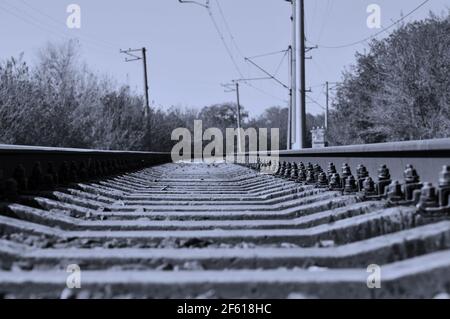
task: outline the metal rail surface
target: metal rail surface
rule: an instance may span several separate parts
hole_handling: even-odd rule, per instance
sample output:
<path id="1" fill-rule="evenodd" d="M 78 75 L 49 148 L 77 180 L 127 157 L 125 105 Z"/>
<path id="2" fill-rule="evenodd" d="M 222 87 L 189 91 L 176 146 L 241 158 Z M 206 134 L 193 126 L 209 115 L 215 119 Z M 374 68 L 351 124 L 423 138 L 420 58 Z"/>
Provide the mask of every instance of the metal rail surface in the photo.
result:
<path id="1" fill-rule="evenodd" d="M 311 162 L 325 168 L 331 163 L 334 163 L 336 167 L 342 167 L 344 163 L 354 168 L 361 164 L 365 166 L 370 176 L 376 176 L 381 165 L 386 165 L 390 170 L 392 179 L 399 180 L 403 178 L 403 174 L 405 167 L 409 164 L 413 165 L 424 181 L 436 183 L 438 180 L 439 174 L 439 168 L 449 164 L 450 154 L 450 138 L 443 139 L 383 143 L 373 144 L 330 147 L 314 149 L 284 151 L 276 152 L 281 161 L 292 162 Z"/>
<path id="2" fill-rule="evenodd" d="M 99 177 L 102 177 L 154 165 L 170 162 L 171 158 L 169 153 L 95 150 L 43 147 L 8 145 L 0 145 L 0 195 L 15 196 L 19 192 L 42 189 L 50 189 L 58 185 Z"/>

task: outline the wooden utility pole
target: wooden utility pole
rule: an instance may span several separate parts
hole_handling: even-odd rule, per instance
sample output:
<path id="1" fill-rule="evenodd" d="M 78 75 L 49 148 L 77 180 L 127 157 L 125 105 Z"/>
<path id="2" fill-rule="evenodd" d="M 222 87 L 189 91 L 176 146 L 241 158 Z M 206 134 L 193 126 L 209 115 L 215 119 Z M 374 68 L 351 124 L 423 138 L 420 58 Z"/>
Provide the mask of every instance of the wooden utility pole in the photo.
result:
<path id="1" fill-rule="evenodd" d="M 330 101 L 330 90 L 336 89 L 336 84 L 337 85 L 340 83 L 336 82 L 332 82 L 326 81 L 325 85 L 326 95 L 326 99 L 325 118 L 325 128 L 328 129 L 329 127 L 329 123 L 330 119 L 329 115 Z M 335 85 L 335 86 L 330 87 L 330 85 Z"/>
<path id="2" fill-rule="evenodd" d="M 145 47 L 144 47 L 140 49 L 137 49 L 120 50 L 120 53 L 122 53 L 132 57 L 132 59 L 126 58 L 125 57 L 125 62 L 130 62 L 134 61 L 141 60 L 143 61 L 144 81 L 144 99 L 145 97 L 144 114 L 147 118 L 150 112 L 149 101 L 149 88 L 148 83 L 147 62 L 147 57 L 146 55 L 147 51 Z M 132 53 L 135 52 L 141 52 L 141 56 L 139 56 Z"/>
<path id="3" fill-rule="evenodd" d="M 145 117 L 148 117 L 149 113 L 149 88 L 148 83 L 147 64 L 147 59 L 146 52 L 147 52 L 145 47 L 143 47 L 142 50 L 143 61 L 144 73 L 144 80 L 145 100 Z"/>
<path id="4" fill-rule="evenodd" d="M 325 129 L 328 129 L 328 125 L 329 109 L 329 83 L 327 80 L 326 85 L 326 102 L 325 119 Z"/>
<path id="5" fill-rule="evenodd" d="M 244 81 L 253 80 L 251 79 L 240 79 L 236 80 L 232 80 L 232 83 L 226 84 L 222 84 L 222 86 L 226 89 L 225 92 L 236 92 L 236 96 L 237 102 L 236 100 L 237 105 L 236 114 L 237 119 L 236 124 L 238 132 L 237 138 L 238 140 L 238 152 L 242 151 L 241 150 L 241 138 L 240 134 L 241 124 L 241 115 L 240 94 L 239 83 L 240 81 Z"/>
<path id="6" fill-rule="evenodd" d="M 237 100 L 237 120 L 238 138 L 238 152 L 241 152 L 241 133 L 240 135 L 241 129 L 241 119 L 240 102 L 239 83 L 237 80 L 235 83 L 236 88 Z"/>

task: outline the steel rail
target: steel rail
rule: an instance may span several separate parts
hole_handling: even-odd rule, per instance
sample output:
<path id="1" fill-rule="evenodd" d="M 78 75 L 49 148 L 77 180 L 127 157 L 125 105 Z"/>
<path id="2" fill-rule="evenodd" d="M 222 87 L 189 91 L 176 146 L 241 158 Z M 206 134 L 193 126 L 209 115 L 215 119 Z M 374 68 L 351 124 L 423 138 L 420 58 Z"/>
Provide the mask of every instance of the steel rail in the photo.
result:
<path id="1" fill-rule="evenodd" d="M 170 153 L 98 150 L 62 148 L 8 145 L 0 145 L 0 197 L 5 193 L 10 196 L 20 192 L 31 190 L 50 189 L 56 186 L 84 180 L 103 177 L 120 173 L 132 171 L 141 168 L 166 163 L 171 161 Z"/>
<path id="2" fill-rule="evenodd" d="M 311 149 L 282 151 L 276 152 L 267 152 L 271 156 L 278 156 L 280 162 L 300 162 L 317 164 L 324 168 L 333 162 L 338 169 L 346 163 L 355 170 L 358 165 L 363 164 L 367 169 L 370 176 L 377 176 L 377 172 L 381 165 L 385 165 L 389 168 L 391 176 L 393 180 L 401 180 L 406 167 L 409 163 L 416 169 L 423 181 L 436 183 L 438 181 L 440 169 L 445 165 L 450 165 L 450 138 L 414 141 L 395 142 L 372 144 L 345 146 L 339 146 Z M 261 156 L 265 153 L 257 153 L 247 152 L 246 156 Z"/>

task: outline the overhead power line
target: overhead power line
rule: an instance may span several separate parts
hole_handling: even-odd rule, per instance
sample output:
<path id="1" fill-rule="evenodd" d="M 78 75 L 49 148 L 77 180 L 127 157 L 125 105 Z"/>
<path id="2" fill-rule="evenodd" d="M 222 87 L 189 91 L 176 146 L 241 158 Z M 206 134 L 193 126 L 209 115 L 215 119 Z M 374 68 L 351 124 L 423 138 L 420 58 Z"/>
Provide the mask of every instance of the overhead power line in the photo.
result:
<path id="1" fill-rule="evenodd" d="M 223 34 L 220 29 L 212 11 L 210 6 L 210 2 L 211 1 L 207 0 L 205 8 L 206 8 L 221 39 L 233 64 L 241 77 L 244 78 L 243 73 L 239 67 L 237 62 L 230 48 L 226 42 Z M 224 13 L 219 0 L 215 0 L 220 14 L 225 26 L 225 28 L 231 40 L 232 45 L 236 48 L 236 50 L 241 57 L 245 59 L 245 56 L 236 41 L 236 39 L 233 34 Z M 242 83 L 264 95 L 268 96 L 274 99 L 279 101 L 286 102 L 285 100 L 270 93 L 250 83 L 250 80 L 243 79 Z M 272 74 L 268 79 L 272 79 Z M 263 80 L 263 78 L 259 78 L 258 80 Z"/>
<path id="2" fill-rule="evenodd" d="M 32 25 L 37 28 L 42 30 L 49 34 L 56 36 L 65 40 L 70 40 L 74 38 L 64 32 L 57 29 L 53 26 L 45 23 L 35 18 L 34 16 L 7 2 L 2 2 L 4 3 L 0 3 L 0 9 L 21 20 L 28 24 Z M 104 53 L 109 52 L 110 54 L 110 50 L 108 50 L 103 46 L 94 41 L 89 41 L 91 42 L 86 42 L 86 45 L 98 50 L 100 50 Z"/>
<path id="3" fill-rule="evenodd" d="M 284 103 L 287 103 L 290 102 L 286 100 L 264 90 L 260 88 L 255 86 L 252 84 L 248 82 L 243 82 L 243 83 L 257 91 L 258 91 L 263 94 L 274 99 Z"/>
<path id="4" fill-rule="evenodd" d="M 274 73 L 274 76 L 277 76 L 289 52 L 289 49 L 287 49 L 284 54 L 281 60 Z"/>
<path id="5" fill-rule="evenodd" d="M 19 1 L 35 12 L 36 12 L 49 19 L 55 23 L 60 25 L 66 27 L 65 23 L 57 19 L 36 7 L 36 6 L 31 5 L 27 2 L 25 0 L 21 0 Z M 95 42 L 101 44 L 110 48 L 116 49 L 121 46 L 119 46 L 110 42 L 104 40 L 99 37 L 88 35 L 81 30 L 79 30 L 80 34 L 80 36 Z"/>
<path id="6" fill-rule="evenodd" d="M 232 32 L 227 20 L 225 16 L 219 0 L 215 0 L 216 4 L 217 4 L 218 10 L 224 23 L 226 29 L 230 37 L 232 43 L 236 49 L 239 55 L 241 55 L 242 59 L 244 56 L 244 55 L 241 50 L 237 43 L 233 33 Z"/>
<path id="7" fill-rule="evenodd" d="M 395 21 L 391 24 L 372 35 L 357 41 L 345 44 L 334 46 L 329 46 L 320 44 L 316 44 L 319 48 L 332 49 L 338 49 L 345 48 L 357 45 L 368 41 L 374 38 L 390 29 L 398 24 L 410 16 L 421 8 L 431 0 L 425 0 L 411 11 L 404 16 L 399 19 Z"/>
<path id="8" fill-rule="evenodd" d="M 272 78 L 270 77 L 255 77 L 253 78 L 237 79 L 235 81 L 243 82 L 248 81 L 253 81 L 268 80 Z"/>
<path id="9" fill-rule="evenodd" d="M 216 21 L 209 5 L 206 8 L 210 17 L 211 20 L 221 40 L 231 60 L 236 70 L 241 77 L 245 77 L 244 76 L 241 70 L 238 65 L 238 64 L 233 55 L 230 48 L 227 43 L 226 44 L 225 38 Z"/>
<path id="10" fill-rule="evenodd" d="M 329 20 L 329 16 L 332 10 L 333 3 L 331 0 L 327 0 L 326 9 L 325 8 L 325 13 L 322 17 L 322 22 L 317 40 L 317 42 L 320 42 L 325 26 Z"/>
<path id="11" fill-rule="evenodd" d="M 289 49 L 284 49 L 286 50 L 283 50 L 272 52 L 267 53 L 253 56 L 249 57 L 248 58 L 248 59 L 252 59 L 264 57 L 276 55 L 283 53 L 285 53 L 289 51 Z"/>
<path id="12" fill-rule="evenodd" d="M 250 59 L 249 58 L 245 58 L 245 60 L 253 65 L 269 77 L 285 88 L 288 89 L 289 89 L 289 87 L 277 78 L 276 79 L 275 75 L 271 74 L 268 72 L 263 68 L 254 62 Z"/>
<path id="13" fill-rule="evenodd" d="M 205 0 L 207 1 L 205 3 L 197 1 L 185 0 L 177 0 L 181 3 L 188 3 L 193 4 L 206 8 L 209 6 L 209 0 Z"/>
<path id="14" fill-rule="evenodd" d="M 326 110 L 326 107 L 325 107 L 318 102 L 314 99 L 308 95 L 306 95 L 306 99 L 307 98 L 314 104 L 318 106 L 324 110 Z"/>
<path id="15" fill-rule="evenodd" d="M 216 31 L 219 37 L 222 42 L 227 54 L 232 62 L 235 69 L 241 78 L 244 79 L 243 83 L 249 87 L 261 93 L 274 99 L 280 101 L 285 102 L 287 101 L 270 93 L 269 93 L 262 89 L 253 85 L 253 84 L 246 80 L 244 75 L 232 51 L 225 38 L 224 34 L 220 28 L 214 15 L 211 9 L 210 0 L 205 0 L 205 2 L 194 1 L 186 0 L 179 0 L 180 3 L 189 3 L 197 5 L 202 7 L 206 9 Z M 229 25 L 222 9 L 218 0 L 216 0 L 217 6 L 220 14 L 224 22 L 225 28 L 228 33 L 233 44 L 240 55 L 244 58 L 242 51 L 237 44 L 234 36 Z"/>

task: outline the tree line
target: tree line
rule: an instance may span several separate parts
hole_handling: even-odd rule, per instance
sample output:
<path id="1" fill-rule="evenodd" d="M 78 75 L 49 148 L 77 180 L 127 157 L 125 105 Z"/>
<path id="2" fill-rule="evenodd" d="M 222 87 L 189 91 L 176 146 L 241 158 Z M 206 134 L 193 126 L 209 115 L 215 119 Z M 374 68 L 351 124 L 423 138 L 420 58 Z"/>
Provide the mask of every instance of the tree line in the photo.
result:
<path id="1" fill-rule="evenodd" d="M 124 85 L 118 85 L 114 79 L 95 73 L 81 60 L 78 41 L 72 40 L 58 44 L 48 44 L 39 51 L 34 67 L 30 67 L 21 56 L 0 62 L 0 143 L 8 144 L 124 150 L 169 151 L 176 142 L 171 140 L 171 133 L 175 128 L 184 127 L 193 131 L 194 119 L 202 119 L 204 128 L 216 127 L 225 132 L 225 128 L 237 126 L 236 103 L 221 103 L 200 108 L 151 107 L 148 119 L 143 116 L 143 97 Z M 427 19 L 402 25 L 383 40 L 372 40 L 366 53 L 356 53 L 356 63 L 345 71 L 337 88 L 330 113 L 327 137 L 330 145 L 342 145 L 446 137 L 450 135 L 450 15 L 443 17 L 432 15 Z M 243 106 L 241 116 L 243 128 L 280 128 L 280 149 L 287 149 L 287 131 L 288 107 L 271 106 L 258 116 L 251 119 Z M 324 125 L 324 116 L 307 114 L 307 143 L 311 145 L 311 128 Z"/>
<path id="2" fill-rule="evenodd" d="M 356 63 L 343 73 L 342 81 L 338 86 L 330 117 L 330 128 L 327 136 L 331 145 L 365 144 L 392 141 L 415 140 L 450 137 L 450 14 L 441 17 L 431 14 L 429 18 L 401 25 L 385 39 L 371 41 L 366 53 L 356 53 Z"/>
<path id="3" fill-rule="evenodd" d="M 67 42 L 56 44 L 49 43 L 39 51 L 36 64 L 32 68 L 23 59 L 23 55 L 0 62 L 0 143 L 7 144 L 104 149 L 158 151 L 169 151 L 176 142 L 171 140 L 171 133 L 175 128 L 184 127 L 193 131 L 194 119 L 203 119 L 203 128 L 216 127 L 224 130 L 237 125 L 237 108 L 235 103 L 221 103 L 200 108 L 162 107 L 151 107 L 147 120 L 143 115 L 144 98 L 125 85 L 117 85 L 114 79 L 92 72 L 86 64 L 81 61 L 79 45 L 75 39 Z M 243 106 L 241 113 L 243 127 L 253 127 L 280 128 L 281 134 L 280 147 L 286 149 L 287 108 L 276 106 L 267 109 L 263 115 L 250 119 Z"/>

